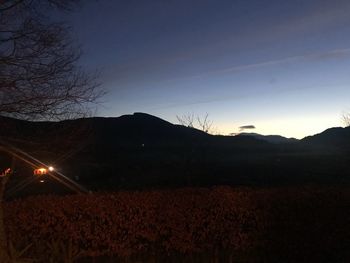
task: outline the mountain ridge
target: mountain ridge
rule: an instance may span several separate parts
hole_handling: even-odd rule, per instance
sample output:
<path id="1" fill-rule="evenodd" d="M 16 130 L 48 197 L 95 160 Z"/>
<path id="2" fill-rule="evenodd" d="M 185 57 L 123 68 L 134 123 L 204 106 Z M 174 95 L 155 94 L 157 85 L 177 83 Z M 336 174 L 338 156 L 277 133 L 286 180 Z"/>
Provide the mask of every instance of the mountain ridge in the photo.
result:
<path id="1" fill-rule="evenodd" d="M 299 141 L 298 139 L 294 138 L 289 138 L 279 135 L 264 135 L 256 133 L 249 133 L 243 132 L 245 133 L 240 133 L 237 135 L 235 136 L 251 136 L 261 140 L 264 140 L 273 143 L 278 143 L 276 144 L 283 143 L 291 143 Z"/>
<path id="2" fill-rule="evenodd" d="M 285 143 L 274 143 L 251 136 L 233 136 L 211 135 L 196 129 L 170 123 L 155 116 L 143 113 L 136 113 L 117 117 L 95 117 L 57 122 L 32 122 L 0 117 L 0 140 L 10 143 L 46 163 L 52 164 L 72 178 L 76 177 L 85 185 L 96 189 L 123 188 L 139 188 L 172 186 L 230 184 L 237 185 L 268 185 L 304 182 L 350 182 L 350 165 L 348 160 L 350 145 L 350 128 L 332 128 L 315 135 Z M 18 174 L 31 174 L 30 167 L 25 163 L 18 165 Z M 11 163 L 11 159 L 0 155 L 4 163 Z"/>

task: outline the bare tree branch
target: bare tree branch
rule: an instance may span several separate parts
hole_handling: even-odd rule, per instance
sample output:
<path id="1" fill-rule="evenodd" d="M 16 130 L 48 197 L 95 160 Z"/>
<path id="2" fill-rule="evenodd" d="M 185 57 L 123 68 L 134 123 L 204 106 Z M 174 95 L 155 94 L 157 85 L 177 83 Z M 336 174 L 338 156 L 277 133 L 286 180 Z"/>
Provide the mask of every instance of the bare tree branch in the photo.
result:
<path id="1" fill-rule="evenodd" d="M 208 119 L 209 114 L 207 112 L 206 115 L 202 118 L 201 119 L 198 115 L 197 118 L 197 122 L 200 129 L 201 130 L 207 133 L 209 133 L 209 132 L 211 129 L 213 122 Z"/>
<path id="2" fill-rule="evenodd" d="M 21 8 L 26 7 L 24 8 L 31 9 L 54 8 L 55 8 L 68 11 L 73 9 L 74 7 L 75 6 L 81 2 L 80 0 L 6 0 L 4 1 L 0 1 L 0 12 L 4 12 L 18 7 Z"/>
<path id="3" fill-rule="evenodd" d="M 24 2 L 24 0 L 18 0 L 16 1 L 4 1 L 1 3 L 0 4 L 0 12 L 3 12 L 11 9 Z"/>
<path id="4" fill-rule="evenodd" d="M 194 123 L 195 117 L 194 119 L 194 115 L 193 113 L 191 114 L 185 114 L 181 116 L 179 116 L 177 115 L 176 117 L 178 121 L 181 125 L 186 126 L 192 128 L 196 128 L 194 127 Z"/>
<path id="5" fill-rule="evenodd" d="M 350 127 L 350 113 L 344 113 L 342 117 L 344 124 L 348 127 Z"/>
<path id="6" fill-rule="evenodd" d="M 212 127 L 213 121 L 209 120 L 209 115 L 207 112 L 204 117 L 196 116 L 192 113 L 193 114 L 185 114 L 181 116 L 179 116 L 177 115 L 176 117 L 179 123 L 180 124 L 188 127 L 197 129 L 207 133 L 212 133 Z"/>
<path id="7" fill-rule="evenodd" d="M 0 3 L 0 115 L 26 119 L 60 119 L 82 117 L 89 114 L 89 110 L 103 94 L 99 86 L 96 73 L 90 74 L 86 73 L 77 63 L 81 54 L 80 48 L 74 44 L 69 35 L 69 28 L 62 23 L 52 22 L 39 12 L 44 8 L 52 7 L 67 10 L 80 1 L 56 0 L 16 0 Z"/>
<path id="8" fill-rule="evenodd" d="M 84 116 L 90 112 L 91 106 L 103 93 L 99 88 L 96 74 L 87 74 L 77 63 L 81 54 L 80 48 L 75 45 L 69 35 L 68 27 L 61 23 L 53 22 L 49 20 L 50 9 L 70 10 L 80 0 L 0 0 L 0 116 L 6 116 L 34 120 L 75 118 Z M 2 197 L 9 176 L 1 176 L 0 181 L 0 262 L 9 262 L 8 242 L 4 228 L 3 203 Z M 0 129 L 5 130 L 2 123 Z"/>

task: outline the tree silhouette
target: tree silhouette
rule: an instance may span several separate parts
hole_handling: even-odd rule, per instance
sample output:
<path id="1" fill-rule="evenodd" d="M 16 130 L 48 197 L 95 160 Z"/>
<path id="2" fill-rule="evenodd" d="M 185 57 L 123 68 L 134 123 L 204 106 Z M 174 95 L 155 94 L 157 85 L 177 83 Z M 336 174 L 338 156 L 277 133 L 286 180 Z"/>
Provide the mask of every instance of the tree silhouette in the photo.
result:
<path id="1" fill-rule="evenodd" d="M 185 114 L 181 116 L 179 116 L 177 115 L 176 117 L 178 121 L 181 125 L 200 130 L 206 133 L 211 133 L 212 131 L 212 127 L 213 121 L 209 120 L 209 114 L 207 113 L 202 117 L 197 115 L 196 117 L 193 113 L 191 114 Z"/>
<path id="2" fill-rule="evenodd" d="M 81 53 L 79 46 L 75 45 L 69 34 L 69 27 L 63 23 L 52 21 L 50 14 L 55 11 L 62 10 L 68 11 L 78 4 L 79 0 L 9 0 L 0 2 L 0 116 L 4 116 L 30 120 L 57 120 L 81 117 L 90 114 L 92 107 L 103 94 L 97 82 L 97 75 L 85 72 L 78 64 Z M 0 171 L 1 178 L 0 183 L 0 262 L 9 262 L 8 243 L 5 233 L 3 219 L 3 196 L 6 184 L 12 170 Z M 5 125 L 0 124 L 0 129 L 6 129 Z"/>
<path id="3" fill-rule="evenodd" d="M 344 113 L 342 117 L 344 123 L 348 128 L 350 125 L 350 113 Z"/>
<path id="4" fill-rule="evenodd" d="M 96 80 L 96 75 L 86 74 L 77 63 L 81 55 L 81 49 L 74 44 L 69 34 L 68 27 L 62 23 L 53 22 L 44 13 L 53 7 L 68 10 L 75 1 L 53 0 L 48 1 L 32 0 L 18 0 L 16 1 L 4 1 L 0 6 L 0 115 L 26 119 L 64 119 L 85 116 L 89 111 L 91 105 L 103 94 Z"/>

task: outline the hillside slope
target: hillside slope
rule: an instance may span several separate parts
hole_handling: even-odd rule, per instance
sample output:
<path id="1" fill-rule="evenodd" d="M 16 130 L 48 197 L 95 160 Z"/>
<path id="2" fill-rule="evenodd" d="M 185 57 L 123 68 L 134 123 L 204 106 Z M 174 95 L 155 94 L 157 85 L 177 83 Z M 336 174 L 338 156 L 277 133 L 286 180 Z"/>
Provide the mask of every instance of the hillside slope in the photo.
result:
<path id="1" fill-rule="evenodd" d="M 348 152 L 350 140 L 350 128 L 333 128 L 319 134 L 296 141 L 285 143 L 273 143 L 250 136 L 214 136 L 195 129 L 173 124 L 143 112 L 114 118 L 103 118 L 99 117 L 55 122 L 30 122 L 0 117 L 0 140 L 22 150 L 45 163 L 54 165 L 61 172 L 92 189 L 126 188 L 173 187 L 188 185 L 238 184 L 249 185 L 267 185 L 299 183 L 341 183 L 350 182 L 350 165 Z M 25 178 L 32 174 L 32 167 L 18 159 L 16 176 Z M 3 166 L 9 165 L 11 158 L 3 153 L 0 157 Z"/>

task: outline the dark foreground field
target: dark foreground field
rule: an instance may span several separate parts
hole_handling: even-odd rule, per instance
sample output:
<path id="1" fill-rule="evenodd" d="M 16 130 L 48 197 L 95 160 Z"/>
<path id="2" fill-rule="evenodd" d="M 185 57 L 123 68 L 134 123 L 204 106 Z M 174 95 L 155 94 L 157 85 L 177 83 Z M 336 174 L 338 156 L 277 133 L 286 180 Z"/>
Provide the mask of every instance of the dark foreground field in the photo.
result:
<path id="1" fill-rule="evenodd" d="M 38 196 L 7 202 L 5 206 L 7 233 L 18 251 L 31 244 L 24 256 L 40 262 L 266 262 L 350 262 L 350 186 L 310 186 L 304 187 L 259 189 L 247 188 L 236 188 L 223 186 L 210 188 L 186 188 L 174 190 L 162 190 L 152 191 L 96 193 L 88 195 L 48 196 Z"/>

